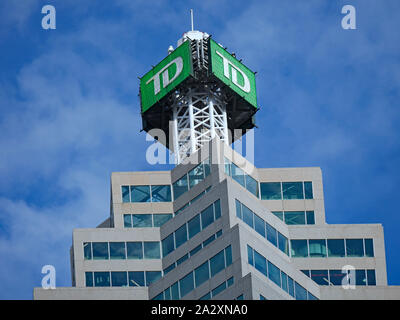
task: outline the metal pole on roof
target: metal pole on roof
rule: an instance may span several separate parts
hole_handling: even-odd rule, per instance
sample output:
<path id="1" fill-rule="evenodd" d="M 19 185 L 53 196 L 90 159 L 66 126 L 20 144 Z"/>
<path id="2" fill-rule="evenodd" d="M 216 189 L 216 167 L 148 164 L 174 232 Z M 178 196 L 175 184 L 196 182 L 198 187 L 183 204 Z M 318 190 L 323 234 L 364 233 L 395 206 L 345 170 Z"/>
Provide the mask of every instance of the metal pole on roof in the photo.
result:
<path id="1" fill-rule="evenodd" d="M 193 16 L 193 9 L 190 9 L 191 19 L 191 30 L 194 31 L 194 27 Z"/>

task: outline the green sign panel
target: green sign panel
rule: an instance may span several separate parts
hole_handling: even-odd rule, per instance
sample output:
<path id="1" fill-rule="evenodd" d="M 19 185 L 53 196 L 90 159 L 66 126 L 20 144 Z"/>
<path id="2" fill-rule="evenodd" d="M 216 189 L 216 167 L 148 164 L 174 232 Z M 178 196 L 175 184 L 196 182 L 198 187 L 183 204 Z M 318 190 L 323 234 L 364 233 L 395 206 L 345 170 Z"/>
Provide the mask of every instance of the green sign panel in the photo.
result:
<path id="1" fill-rule="evenodd" d="M 257 108 L 257 103 L 255 79 L 255 74 L 248 68 L 229 53 L 214 41 L 210 38 L 210 47 L 211 69 L 212 73 L 234 91 L 241 96 L 254 107 Z"/>
<path id="2" fill-rule="evenodd" d="M 192 65 L 189 41 L 186 41 L 177 48 L 150 71 L 143 76 L 140 80 L 140 86 L 141 106 L 142 112 L 145 112 L 153 106 L 157 102 L 166 95 L 185 79 L 192 74 Z"/>

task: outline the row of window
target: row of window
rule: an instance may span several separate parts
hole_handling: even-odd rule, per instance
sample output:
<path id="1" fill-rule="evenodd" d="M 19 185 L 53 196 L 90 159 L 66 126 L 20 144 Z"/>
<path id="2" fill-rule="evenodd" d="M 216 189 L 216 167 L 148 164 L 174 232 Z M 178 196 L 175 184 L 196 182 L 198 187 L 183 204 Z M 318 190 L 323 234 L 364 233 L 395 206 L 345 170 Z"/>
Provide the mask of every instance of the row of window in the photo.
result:
<path id="1" fill-rule="evenodd" d="M 373 239 L 306 239 L 302 240 L 291 240 L 291 256 L 294 257 L 374 257 Z"/>
<path id="2" fill-rule="evenodd" d="M 165 269 L 164 270 L 164 275 L 166 274 L 185 261 L 196 254 L 197 253 L 202 249 L 206 247 L 206 246 L 222 235 L 222 230 L 219 230 L 219 231 L 207 239 L 197 246 L 192 250 L 191 251 L 180 258 Z"/>
<path id="3" fill-rule="evenodd" d="M 288 239 L 273 227 L 265 221 L 252 211 L 246 206 L 236 199 L 236 216 L 247 224 L 271 243 L 278 248 L 283 252 L 289 256 L 289 250 Z"/>
<path id="4" fill-rule="evenodd" d="M 124 214 L 124 227 L 127 228 L 132 228 L 155 227 L 160 227 L 174 216 L 171 214 Z"/>
<path id="5" fill-rule="evenodd" d="M 160 259 L 160 242 L 156 241 L 151 241 L 147 242 L 83 242 L 84 252 L 84 260 L 93 260 L 136 259 Z"/>
<path id="6" fill-rule="evenodd" d="M 128 186 L 124 185 L 126 186 L 121 186 L 122 194 L 122 202 L 126 203 L 127 202 L 171 202 L 172 200 L 171 189 L 171 185 L 134 185 Z"/>
<path id="7" fill-rule="evenodd" d="M 137 287 L 148 286 L 153 283 L 160 279 L 162 275 L 160 271 L 127 271 L 102 271 L 100 272 L 85 272 L 86 287 L 127 287 Z"/>
<path id="8" fill-rule="evenodd" d="M 259 271 L 277 285 L 297 300 L 315 300 L 318 299 L 314 296 L 303 287 L 276 266 L 255 250 L 251 246 L 247 245 L 248 253 L 248 263 Z"/>
<path id="9" fill-rule="evenodd" d="M 198 287 L 205 282 L 227 267 L 232 264 L 232 252 L 230 244 L 229 246 L 222 250 L 214 256 L 176 282 L 170 287 L 153 298 L 153 300 L 167 300 L 165 299 L 177 300 L 181 299 L 194 289 Z"/>
<path id="10" fill-rule="evenodd" d="M 312 182 L 308 181 L 302 182 L 260 182 L 261 198 L 263 200 L 276 200 L 305 199 L 313 199 L 313 193 Z"/>
<path id="11" fill-rule="evenodd" d="M 365 269 L 358 269 L 356 270 L 300 270 L 304 273 L 319 285 L 332 285 L 337 286 L 353 284 L 359 286 L 376 286 L 376 279 L 375 270 L 373 269 L 363 270 Z"/>
<path id="12" fill-rule="evenodd" d="M 180 196 L 199 183 L 205 179 L 210 173 L 210 169 L 209 158 L 198 165 L 187 173 L 182 177 L 175 182 L 173 184 L 174 200 L 178 199 Z"/>
<path id="13" fill-rule="evenodd" d="M 162 240 L 162 247 L 163 257 L 167 256 L 170 253 L 176 249 L 194 236 L 216 220 L 220 218 L 221 216 L 220 200 L 217 200 L 212 204 L 195 216 L 172 233 Z"/>
<path id="14" fill-rule="evenodd" d="M 257 180 L 256 180 L 249 175 L 244 172 L 244 171 L 229 160 L 226 158 L 224 159 L 225 163 L 225 174 L 229 176 L 241 185 L 258 198 L 259 196 L 259 189 Z"/>
<path id="15" fill-rule="evenodd" d="M 180 213 L 203 196 L 211 189 L 211 186 L 208 187 L 198 195 L 191 200 L 175 212 L 175 216 L 176 215 Z"/>
<path id="16" fill-rule="evenodd" d="M 314 211 L 272 211 L 273 214 L 283 221 L 288 225 L 313 225 L 315 224 L 315 220 Z"/>
<path id="17" fill-rule="evenodd" d="M 209 292 L 205 295 L 200 298 L 199 300 L 209 300 L 214 297 L 218 295 L 220 293 L 234 284 L 234 278 L 232 277 L 227 280 L 223 282 L 215 288 Z"/>

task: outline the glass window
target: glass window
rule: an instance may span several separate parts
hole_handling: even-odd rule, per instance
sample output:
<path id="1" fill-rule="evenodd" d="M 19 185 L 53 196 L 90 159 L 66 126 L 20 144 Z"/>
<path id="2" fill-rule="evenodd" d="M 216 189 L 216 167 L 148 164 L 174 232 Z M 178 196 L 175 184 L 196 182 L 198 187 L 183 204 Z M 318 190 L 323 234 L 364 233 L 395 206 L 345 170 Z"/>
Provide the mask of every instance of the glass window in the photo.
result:
<path id="1" fill-rule="evenodd" d="M 110 242 L 110 259 L 125 259 L 125 242 Z"/>
<path id="2" fill-rule="evenodd" d="M 153 298 L 151 299 L 154 300 L 164 300 L 164 292 L 162 292 L 160 293 Z"/>
<path id="3" fill-rule="evenodd" d="M 181 195 L 187 191 L 188 191 L 188 184 L 187 175 L 184 175 L 183 177 L 176 181 L 173 185 L 174 198 L 175 200 L 181 196 Z"/>
<path id="4" fill-rule="evenodd" d="M 254 251 L 254 267 L 263 274 L 266 275 L 267 275 L 267 263 L 265 257 L 264 257 L 255 250 Z"/>
<path id="5" fill-rule="evenodd" d="M 215 240 L 215 235 L 213 235 L 211 236 L 203 242 L 203 248 L 207 246 L 209 244 Z"/>
<path id="6" fill-rule="evenodd" d="M 236 209 L 236 216 L 241 219 L 242 219 L 241 206 L 242 206 L 240 202 L 239 201 L 235 199 Z"/>
<path id="7" fill-rule="evenodd" d="M 253 249 L 248 245 L 247 244 L 248 259 L 248 263 L 253 266 L 254 266 L 253 251 Z"/>
<path id="8" fill-rule="evenodd" d="M 346 251 L 347 257 L 362 257 L 364 256 L 363 239 L 346 239 Z"/>
<path id="9" fill-rule="evenodd" d="M 89 242 L 85 242 L 83 243 L 84 253 L 84 259 L 87 260 L 91 260 L 92 258 L 92 254 L 91 243 Z"/>
<path id="10" fill-rule="evenodd" d="M 260 300 L 267 300 L 265 296 L 264 298 L 264 296 L 260 294 L 260 298 L 259 296 Z"/>
<path id="11" fill-rule="evenodd" d="M 130 259 L 143 259 L 143 253 L 142 242 L 128 242 L 126 243 L 127 253 L 127 258 Z"/>
<path id="12" fill-rule="evenodd" d="M 309 292 L 308 293 L 308 300 L 318 300 L 318 298 L 313 295 Z"/>
<path id="13" fill-rule="evenodd" d="M 134 214 L 132 215 L 133 227 L 135 228 L 148 227 L 152 227 L 152 215 L 150 214 Z"/>
<path id="14" fill-rule="evenodd" d="M 345 257 L 345 250 L 344 243 L 344 239 L 329 239 L 327 240 L 328 248 L 328 256 L 331 257 Z"/>
<path id="15" fill-rule="evenodd" d="M 175 282 L 171 287 L 171 296 L 172 300 L 179 300 L 180 296 L 179 298 L 179 287 L 178 282 Z"/>
<path id="16" fill-rule="evenodd" d="M 312 182 L 306 181 L 304 183 L 304 187 L 305 199 L 313 199 L 313 193 Z"/>
<path id="17" fill-rule="evenodd" d="M 245 187 L 245 182 L 244 173 L 242 169 L 238 167 L 234 164 L 232 163 L 231 167 L 232 173 L 232 178 L 244 187 Z"/>
<path id="18" fill-rule="evenodd" d="M 277 230 L 267 223 L 266 222 L 266 226 L 267 240 L 271 242 L 274 246 L 277 246 Z"/>
<path id="19" fill-rule="evenodd" d="M 129 187 L 130 186 L 123 186 L 121 187 L 122 191 L 122 200 L 124 203 L 129 202 L 130 202 Z"/>
<path id="20" fill-rule="evenodd" d="M 311 279 L 317 283 L 319 285 L 328 285 L 328 270 L 311 270 Z"/>
<path id="21" fill-rule="evenodd" d="M 327 253 L 326 248 L 326 240 L 324 239 L 310 239 L 309 241 L 309 245 L 310 257 L 326 257 Z"/>
<path id="22" fill-rule="evenodd" d="M 250 176 L 246 174 L 245 173 L 246 185 L 246 189 L 249 191 L 258 198 L 259 197 L 258 188 L 258 183 L 255 179 Z"/>
<path id="23" fill-rule="evenodd" d="M 170 287 L 168 288 L 164 291 L 164 300 L 171 300 L 171 292 Z"/>
<path id="24" fill-rule="evenodd" d="M 278 233 L 278 248 L 283 252 L 288 255 L 289 255 L 289 250 L 288 239 L 279 232 Z"/>
<path id="25" fill-rule="evenodd" d="M 284 220 L 283 216 L 283 212 L 281 211 L 272 211 L 272 215 L 273 214 L 281 220 L 283 221 Z"/>
<path id="26" fill-rule="evenodd" d="M 281 271 L 282 287 L 283 290 L 287 292 L 288 292 L 287 274 L 282 271 Z"/>
<path id="27" fill-rule="evenodd" d="M 201 244 L 199 245 L 190 251 L 190 256 L 192 256 L 196 254 L 196 253 L 202 249 L 202 245 Z"/>
<path id="28" fill-rule="evenodd" d="M 211 277 L 212 277 L 219 272 L 225 268 L 224 250 L 223 250 L 210 259 L 210 263 Z"/>
<path id="29" fill-rule="evenodd" d="M 190 273 L 180 280 L 179 281 L 180 292 L 181 298 L 183 297 L 187 294 L 194 289 L 194 285 L 193 272 L 190 272 Z"/>
<path id="30" fill-rule="evenodd" d="M 190 170 L 188 174 L 189 180 L 189 184 L 190 188 L 191 188 L 201 182 L 204 178 L 204 170 L 202 162 L 201 164 L 200 164 L 191 170 Z"/>
<path id="31" fill-rule="evenodd" d="M 374 286 L 376 285 L 376 281 L 375 270 L 373 269 L 369 269 L 371 270 L 367 270 L 367 281 L 369 286 Z"/>
<path id="32" fill-rule="evenodd" d="M 189 239 L 190 239 L 196 235 L 196 234 L 200 232 L 201 228 L 200 227 L 200 215 L 196 215 L 196 216 L 192 218 L 192 219 L 188 221 L 188 227 Z"/>
<path id="33" fill-rule="evenodd" d="M 308 277 L 310 277 L 310 270 L 299 270 L 306 275 Z"/>
<path id="34" fill-rule="evenodd" d="M 209 158 L 203 161 L 204 169 L 205 176 L 206 178 L 209 174 L 210 176 L 211 171 L 210 160 Z"/>
<path id="35" fill-rule="evenodd" d="M 164 275 L 171 271 L 172 270 L 176 267 L 174 262 L 173 264 L 172 264 L 166 268 L 164 270 Z"/>
<path id="36" fill-rule="evenodd" d="M 150 202 L 150 186 L 146 185 L 147 186 L 130 186 L 131 190 L 131 202 Z"/>
<path id="37" fill-rule="evenodd" d="M 93 287 L 93 272 L 85 272 L 85 277 L 86 287 Z"/>
<path id="38" fill-rule="evenodd" d="M 365 245 L 365 256 L 370 257 L 374 257 L 374 256 L 373 239 L 364 239 Z"/>
<path id="39" fill-rule="evenodd" d="M 314 211 L 306 211 L 307 225 L 314 225 L 315 223 Z"/>
<path id="40" fill-rule="evenodd" d="M 212 297 L 214 297 L 226 289 L 226 282 L 224 282 L 218 286 L 214 289 L 213 289 L 211 293 L 212 293 Z"/>
<path id="41" fill-rule="evenodd" d="M 294 280 L 290 277 L 288 275 L 288 291 L 289 295 L 292 295 L 290 296 L 295 297 L 294 290 Z"/>
<path id="42" fill-rule="evenodd" d="M 220 200 L 218 199 L 219 200 L 215 201 L 213 205 L 214 205 L 215 216 L 215 220 L 216 220 L 221 217 L 221 213 Z"/>
<path id="43" fill-rule="evenodd" d="M 159 242 L 144 242 L 144 258 L 147 259 L 160 259 L 160 246 Z"/>
<path id="44" fill-rule="evenodd" d="M 232 264 L 232 250 L 230 244 L 229 246 L 225 248 L 225 253 L 226 267 Z"/>
<path id="45" fill-rule="evenodd" d="M 174 250 L 174 235 L 173 233 L 171 234 L 163 240 L 162 239 L 162 243 L 163 257 L 167 256 L 168 254 Z"/>
<path id="46" fill-rule="evenodd" d="M 195 281 L 196 287 L 198 287 L 203 283 L 209 279 L 209 268 L 208 261 L 207 261 L 194 270 L 195 274 Z"/>
<path id="47" fill-rule="evenodd" d="M 160 227 L 165 223 L 172 218 L 172 214 L 153 214 L 153 217 L 154 227 Z"/>
<path id="48" fill-rule="evenodd" d="M 92 243 L 93 255 L 93 259 L 96 260 L 105 260 L 109 259 L 108 248 L 108 243 L 106 242 L 94 242 Z"/>
<path id="49" fill-rule="evenodd" d="M 146 276 L 146 286 L 150 286 L 151 284 L 155 282 L 161 278 L 161 271 L 147 271 L 145 272 Z"/>
<path id="50" fill-rule="evenodd" d="M 131 228 L 132 226 L 132 218 L 130 214 L 124 214 L 124 227 L 127 228 Z"/>
<path id="51" fill-rule="evenodd" d="M 280 269 L 273 264 L 269 261 L 268 262 L 268 278 L 271 280 L 280 287 L 281 287 Z"/>
<path id="52" fill-rule="evenodd" d="M 355 270 L 356 280 L 356 285 L 363 286 L 367 285 L 367 281 L 366 274 L 365 270 Z"/>
<path id="53" fill-rule="evenodd" d="M 169 202 L 172 200 L 171 197 L 171 189 L 170 185 L 152 185 L 151 188 L 152 202 Z"/>
<path id="54" fill-rule="evenodd" d="M 301 182 L 282 182 L 283 199 L 304 199 L 303 190 L 303 183 Z"/>
<path id="55" fill-rule="evenodd" d="M 211 298 L 211 292 L 209 292 L 205 295 L 203 296 L 198 300 L 210 300 Z"/>
<path id="56" fill-rule="evenodd" d="M 305 225 L 305 212 L 303 211 L 285 211 L 284 214 L 285 223 L 288 225 Z"/>
<path id="57" fill-rule="evenodd" d="M 111 272 L 111 283 L 113 287 L 126 287 L 127 285 L 127 272 L 123 271 L 124 272 Z"/>
<path id="58" fill-rule="evenodd" d="M 214 221 L 213 205 L 211 205 L 204 210 L 201 213 L 202 229 L 204 229 Z"/>
<path id="59" fill-rule="evenodd" d="M 270 182 L 266 183 L 260 183 L 261 195 L 261 199 L 264 200 L 278 200 L 282 199 L 281 192 L 281 183 L 279 182 Z"/>
<path id="60" fill-rule="evenodd" d="M 244 295 L 242 294 L 238 296 L 235 300 L 244 300 Z"/>
<path id="61" fill-rule="evenodd" d="M 307 240 L 291 240 L 291 256 L 294 257 L 308 257 L 308 253 Z"/>
<path id="62" fill-rule="evenodd" d="M 345 276 L 346 278 L 346 273 L 343 273 L 342 270 L 329 270 L 329 280 L 331 284 L 337 286 L 342 285 L 342 281 Z"/>
<path id="63" fill-rule="evenodd" d="M 228 279 L 227 282 L 227 287 L 231 287 L 229 286 L 233 285 L 234 281 L 234 278 L 232 277 Z"/>
<path id="64" fill-rule="evenodd" d="M 225 174 L 229 176 L 231 176 L 231 168 L 230 170 L 231 163 L 228 159 L 224 157 L 224 158 Z"/>
<path id="65" fill-rule="evenodd" d="M 254 216 L 255 230 L 261 235 L 265 238 L 266 237 L 265 232 L 265 221 L 257 215 L 255 213 Z"/>
<path id="66" fill-rule="evenodd" d="M 296 282 L 295 283 L 295 299 L 298 300 L 307 300 L 307 293 L 306 289 Z"/>
<path id="67" fill-rule="evenodd" d="M 177 248 L 183 244 L 187 241 L 187 233 L 186 224 L 184 224 L 175 231 L 175 248 Z"/>
<path id="68" fill-rule="evenodd" d="M 217 230 L 216 237 L 217 238 L 219 238 L 222 234 L 222 229 L 218 231 Z"/>
<path id="69" fill-rule="evenodd" d="M 254 228 L 253 216 L 253 212 L 248 208 L 244 205 L 242 205 L 242 207 L 243 221 L 247 224 L 252 228 Z"/>
<path id="70" fill-rule="evenodd" d="M 109 287 L 110 285 L 110 273 L 108 272 L 94 272 L 94 281 L 95 287 Z"/>

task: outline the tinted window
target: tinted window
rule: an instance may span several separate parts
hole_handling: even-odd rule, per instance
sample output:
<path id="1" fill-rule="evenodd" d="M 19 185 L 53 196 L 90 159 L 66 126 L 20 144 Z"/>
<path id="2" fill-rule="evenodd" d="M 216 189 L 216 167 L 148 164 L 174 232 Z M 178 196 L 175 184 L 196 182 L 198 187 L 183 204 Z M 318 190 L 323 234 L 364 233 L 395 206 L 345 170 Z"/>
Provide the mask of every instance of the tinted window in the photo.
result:
<path id="1" fill-rule="evenodd" d="M 209 268 L 208 261 L 202 264 L 202 265 L 195 269 L 195 277 L 196 287 L 200 286 L 203 283 L 209 279 Z"/>
<path id="2" fill-rule="evenodd" d="M 277 233 L 276 229 L 272 227 L 272 226 L 267 223 L 266 222 L 266 226 L 267 240 L 269 241 L 275 246 L 277 246 Z"/>
<path id="3" fill-rule="evenodd" d="M 304 189 L 305 195 L 305 199 L 313 199 L 313 193 L 312 182 L 306 182 L 308 181 L 304 182 Z"/>
<path id="4" fill-rule="evenodd" d="M 242 207 L 243 221 L 251 227 L 253 228 L 254 227 L 253 218 L 253 212 L 244 205 L 242 205 Z"/>
<path id="5" fill-rule="evenodd" d="M 183 225 L 175 231 L 175 248 L 177 248 L 187 241 L 187 235 L 186 224 Z"/>
<path id="6" fill-rule="evenodd" d="M 305 212 L 303 211 L 285 211 L 284 215 L 285 221 L 286 224 L 291 225 L 303 225 L 306 223 L 305 220 Z"/>
<path id="7" fill-rule="evenodd" d="M 131 186 L 131 202 L 150 202 L 150 186 L 146 185 L 147 186 Z"/>
<path id="8" fill-rule="evenodd" d="M 160 246 L 159 242 L 144 242 L 144 258 L 147 259 L 160 259 Z"/>
<path id="9" fill-rule="evenodd" d="M 376 285 L 376 281 L 375 270 L 371 269 L 372 270 L 367 270 L 367 281 L 369 286 L 374 285 L 374 286 Z"/>
<path id="10" fill-rule="evenodd" d="M 344 257 L 345 255 L 344 239 L 329 239 L 327 240 L 328 248 L 328 256 L 331 257 Z"/>
<path id="11" fill-rule="evenodd" d="M 142 242 L 128 242 L 126 243 L 127 251 L 127 258 L 130 259 L 143 259 L 143 253 Z"/>
<path id="12" fill-rule="evenodd" d="M 109 287 L 110 285 L 110 273 L 108 272 L 94 272 L 94 281 L 95 287 Z"/>
<path id="13" fill-rule="evenodd" d="M 214 205 L 215 216 L 215 220 L 216 220 L 221 217 L 221 213 L 220 200 L 218 199 L 219 200 L 215 201 L 213 205 Z"/>
<path id="14" fill-rule="evenodd" d="M 190 220 L 189 219 L 188 226 L 189 239 L 193 237 L 198 233 L 199 233 L 201 229 L 200 226 L 200 215 L 196 215 L 195 217 Z"/>
<path id="15" fill-rule="evenodd" d="M 110 259 L 125 259 L 125 243 L 123 242 L 110 242 Z"/>
<path id="16" fill-rule="evenodd" d="M 161 278 L 161 271 L 147 271 L 145 272 L 146 276 L 146 286 L 148 286 L 153 283 L 157 281 L 157 280 Z"/>
<path id="17" fill-rule="evenodd" d="M 172 200 L 171 197 L 171 189 L 170 185 L 153 185 L 151 186 L 152 202 L 169 202 Z"/>
<path id="18" fill-rule="evenodd" d="M 193 290 L 194 286 L 193 279 L 193 272 L 190 272 L 190 273 L 180 280 L 179 281 L 180 293 L 181 297 L 183 297 L 188 293 Z"/>
<path id="19" fill-rule="evenodd" d="M 346 252 L 348 257 L 362 257 L 364 256 L 363 239 L 346 239 Z"/>
<path id="20" fill-rule="evenodd" d="M 116 287 L 127 286 L 127 272 L 111 272 L 111 283 L 113 287 Z"/>
<path id="21" fill-rule="evenodd" d="M 244 173 L 242 169 L 238 167 L 234 164 L 232 163 L 231 167 L 232 173 L 232 178 L 244 187 L 245 187 L 245 182 Z"/>
<path id="22" fill-rule="evenodd" d="M 96 260 L 104 260 L 109 258 L 108 253 L 108 243 L 106 242 L 94 242 L 92 243 L 93 253 L 93 259 Z"/>
<path id="23" fill-rule="evenodd" d="M 264 200 L 278 200 L 282 199 L 281 192 L 281 183 L 279 182 L 271 182 L 267 183 L 260 183 L 261 195 L 261 199 Z"/>
<path id="24" fill-rule="evenodd" d="M 301 182 L 282 182 L 283 199 L 304 199 L 303 190 L 303 183 Z"/>
<path id="25" fill-rule="evenodd" d="M 121 187 L 122 191 L 122 201 L 125 202 L 130 202 L 129 187 L 130 186 L 123 186 Z"/>
<path id="26" fill-rule="evenodd" d="M 311 270 L 311 279 L 320 285 L 328 285 L 328 270 Z"/>
<path id="27" fill-rule="evenodd" d="M 296 282 L 295 283 L 295 296 L 296 300 L 307 300 L 307 293 L 306 289 Z"/>
<path id="28" fill-rule="evenodd" d="M 283 212 L 281 211 L 272 211 L 272 215 L 273 214 L 281 220 L 283 221 L 284 220 L 283 216 Z"/>
<path id="29" fill-rule="evenodd" d="M 246 189 L 249 191 L 258 198 L 258 183 L 255 179 L 248 175 L 245 175 L 246 183 Z"/>
<path id="30" fill-rule="evenodd" d="M 159 227 L 163 225 L 165 223 L 172 218 L 172 214 L 154 214 L 153 217 L 154 227 Z"/>
<path id="31" fill-rule="evenodd" d="M 213 205 L 211 205 L 204 210 L 201 213 L 202 229 L 206 228 L 209 225 L 214 221 Z"/>
<path id="32" fill-rule="evenodd" d="M 278 285 L 280 288 L 281 284 L 280 273 L 280 269 L 273 264 L 269 261 L 268 262 L 268 278 Z"/>
<path id="33" fill-rule="evenodd" d="M 316 223 L 315 222 L 314 211 L 306 211 L 307 223 L 308 225 L 312 225 Z"/>
<path id="34" fill-rule="evenodd" d="M 85 272 L 85 283 L 86 287 L 93 287 L 93 272 Z"/>
<path id="35" fill-rule="evenodd" d="M 278 247 L 280 250 L 288 255 L 289 254 L 289 250 L 288 239 L 279 232 L 278 233 Z"/>
<path id="36" fill-rule="evenodd" d="M 342 285 L 342 281 L 346 274 L 341 271 L 343 270 L 329 270 L 329 278 L 330 282 L 334 285 Z"/>
<path id="37" fill-rule="evenodd" d="M 365 243 L 365 255 L 368 257 L 374 257 L 374 256 L 373 239 L 364 239 Z"/>
<path id="38" fill-rule="evenodd" d="M 152 227 L 152 215 L 150 214 L 133 214 L 132 217 L 133 226 L 134 228 L 145 227 Z"/>
<path id="39" fill-rule="evenodd" d="M 366 273 L 365 270 L 356 270 L 356 285 L 361 286 L 359 285 L 363 286 L 367 285 Z"/>
<path id="40" fill-rule="evenodd" d="M 204 171 L 203 164 L 200 164 L 197 166 L 188 173 L 189 180 L 189 184 L 190 188 L 194 186 L 200 182 L 204 179 Z"/>
<path id="41" fill-rule="evenodd" d="M 237 200 L 235 200 L 236 208 L 236 216 L 241 219 L 242 219 L 241 207 L 241 203 Z"/>
<path id="42" fill-rule="evenodd" d="M 83 242 L 84 254 L 84 258 L 85 260 L 89 260 L 92 259 L 92 255 L 91 244 L 90 242 L 85 242 L 84 244 Z"/>
<path id="43" fill-rule="evenodd" d="M 254 214 L 254 217 L 255 229 L 258 233 L 264 237 L 265 237 L 265 223 L 263 219 L 258 216 L 259 215 Z"/>
<path id="44" fill-rule="evenodd" d="M 253 249 L 248 245 L 247 244 L 248 259 L 248 263 L 253 266 L 254 266 L 253 253 Z"/>
<path id="45" fill-rule="evenodd" d="M 266 259 L 256 251 L 254 249 L 254 267 L 259 271 L 265 275 L 267 275 L 267 268 Z"/>
<path id="46" fill-rule="evenodd" d="M 224 255 L 224 251 L 222 251 L 210 259 L 210 263 L 211 277 L 212 277 L 219 272 L 225 268 L 225 262 Z"/>
<path id="47" fill-rule="evenodd" d="M 308 257 L 308 253 L 307 240 L 291 240 L 291 256 L 294 257 Z"/>
<path id="48" fill-rule="evenodd" d="M 325 239 L 317 239 L 311 240 L 310 238 L 309 243 L 310 258 L 311 257 L 326 257 L 327 253 L 326 248 L 326 243 Z"/>
<path id="49" fill-rule="evenodd" d="M 130 214 L 124 214 L 124 227 L 127 228 L 131 228 L 132 226 L 132 218 Z"/>
<path id="50" fill-rule="evenodd" d="M 188 184 L 187 177 L 185 174 L 183 177 L 176 181 L 173 185 L 174 198 L 175 200 L 188 190 Z"/>

